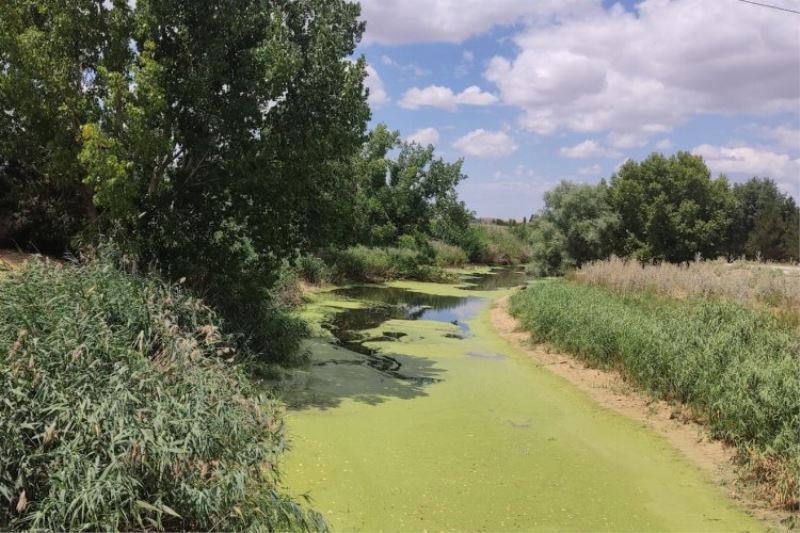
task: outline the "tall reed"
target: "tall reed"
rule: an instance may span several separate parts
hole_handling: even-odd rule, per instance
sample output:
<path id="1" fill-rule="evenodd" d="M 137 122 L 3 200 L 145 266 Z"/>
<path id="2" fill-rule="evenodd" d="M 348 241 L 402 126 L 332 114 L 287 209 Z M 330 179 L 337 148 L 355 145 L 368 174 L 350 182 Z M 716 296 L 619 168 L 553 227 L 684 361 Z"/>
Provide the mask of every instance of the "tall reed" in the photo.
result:
<path id="1" fill-rule="evenodd" d="M 110 253 L 106 258 L 82 264 L 59 266 L 33 259 L 19 270 L 0 277 L 0 530 L 324 530 L 320 517 L 292 500 L 281 489 L 276 463 L 285 446 L 280 405 L 259 395 L 244 374 L 234 365 L 236 357 L 210 310 L 179 287 L 125 273 Z"/>

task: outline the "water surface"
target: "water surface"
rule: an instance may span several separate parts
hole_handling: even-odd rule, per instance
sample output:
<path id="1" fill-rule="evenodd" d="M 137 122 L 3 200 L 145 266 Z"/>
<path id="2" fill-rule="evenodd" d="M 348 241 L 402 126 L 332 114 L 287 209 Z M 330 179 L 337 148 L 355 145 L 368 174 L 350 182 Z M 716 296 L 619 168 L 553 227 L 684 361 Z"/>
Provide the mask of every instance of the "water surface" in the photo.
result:
<path id="1" fill-rule="evenodd" d="M 400 283 L 387 287 L 354 287 L 320 295 L 307 311 L 321 322 L 328 336 L 308 343 L 314 359 L 309 368 L 296 374 L 285 394 L 291 406 L 288 425 L 293 447 L 283 468 L 290 490 L 297 495 L 307 494 L 338 531 L 740 531 L 761 529 L 758 523 L 733 506 L 723 493 L 658 436 L 634 422 L 599 407 L 566 382 L 531 363 L 493 332 L 488 323 L 488 303 L 504 291 L 468 290 L 442 285 Z"/>

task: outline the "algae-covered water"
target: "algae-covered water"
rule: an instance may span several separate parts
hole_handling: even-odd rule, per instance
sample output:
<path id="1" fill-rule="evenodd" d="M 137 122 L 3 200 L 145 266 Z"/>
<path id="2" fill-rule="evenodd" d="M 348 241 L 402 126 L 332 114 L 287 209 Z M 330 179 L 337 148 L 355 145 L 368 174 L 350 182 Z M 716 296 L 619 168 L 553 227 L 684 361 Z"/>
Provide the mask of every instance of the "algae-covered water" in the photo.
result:
<path id="1" fill-rule="evenodd" d="M 320 293 L 306 309 L 306 316 L 323 326 L 324 336 L 307 344 L 313 355 L 310 368 L 297 372 L 284 386 L 289 407 L 288 424 L 292 446 L 282 469 L 291 493 L 309 496 L 336 531 L 758 531 L 761 525 L 738 509 L 704 475 L 655 434 L 632 421 L 600 407 L 563 380 L 532 364 L 494 333 L 489 324 L 489 303 L 509 290 L 483 290 L 519 283 L 513 276 L 505 282 L 485 276 L 457 286 L 397 282 L 384 287 L 355 287 Z"/>

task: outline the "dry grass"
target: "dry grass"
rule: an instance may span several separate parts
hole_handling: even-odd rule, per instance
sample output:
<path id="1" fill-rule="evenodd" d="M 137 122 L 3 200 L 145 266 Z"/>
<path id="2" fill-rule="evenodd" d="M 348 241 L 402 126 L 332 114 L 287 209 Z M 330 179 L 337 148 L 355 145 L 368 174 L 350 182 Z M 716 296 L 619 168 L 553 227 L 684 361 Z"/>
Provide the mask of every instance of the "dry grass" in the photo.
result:
<path id="1" fill-rule="evenodd" d="M 15 268 L 21 266 L 31 255 L 9 249 L 0 249 L 0 271 Z"/>
<path id="2" fill-rule="evenodd" d="M 697 262 L 687 265 L 664 264 L 643 266 L 637 262 L 613 258 L 606 261 L 599 261 L 583 267 L 573 274 L 575 280 L 584 284 L 606 287 L 619 291 L 650 291 L 677 298 L 693 297 L 716 298 L 774 308 L 800 315 L 800 268 L 780 266 L 742 261 L 730 263 L 723 260 Z"/>

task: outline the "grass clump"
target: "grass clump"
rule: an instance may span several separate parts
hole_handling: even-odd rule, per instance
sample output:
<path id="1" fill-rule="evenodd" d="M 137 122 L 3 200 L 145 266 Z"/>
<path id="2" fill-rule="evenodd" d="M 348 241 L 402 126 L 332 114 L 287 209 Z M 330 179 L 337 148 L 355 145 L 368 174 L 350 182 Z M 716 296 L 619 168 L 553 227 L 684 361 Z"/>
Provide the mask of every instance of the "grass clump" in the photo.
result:
<path id="1" fill-rule="evenodd" d="M 673 300 L 652 294 L 620 293 L 603 288 L 558 281 L 536 283 L 511 299 L 511 310 L 536 341 L 549 343 L 573 353 L 593 365 L 619 369 L 625 377 L 659 398 L 683 403 L 706 422 L 713 435 L 738 447 L 746 473 L 758 481 L 776 506 L 797 509 L 800 501 L 800 335 L 787 321 L 766 312 L 728 302 L 693 299 Z"/>
<path id="2" fill-rule="evenodd" d="M 0 523 L 0 530 L 314 530 L 325 528 L 319 517 L 282 493 L 275 461 L 285 447 L 280 406 L 256 395 L 251 383 L 233 363 L 236 356 L 209 309 L 178 286 L 169 286 L 155 279 L 132 276 L 118 267 L 120 260 L 105 259 L 61 266 L 33 259 L 19 270 L 0 277 Z"/>

